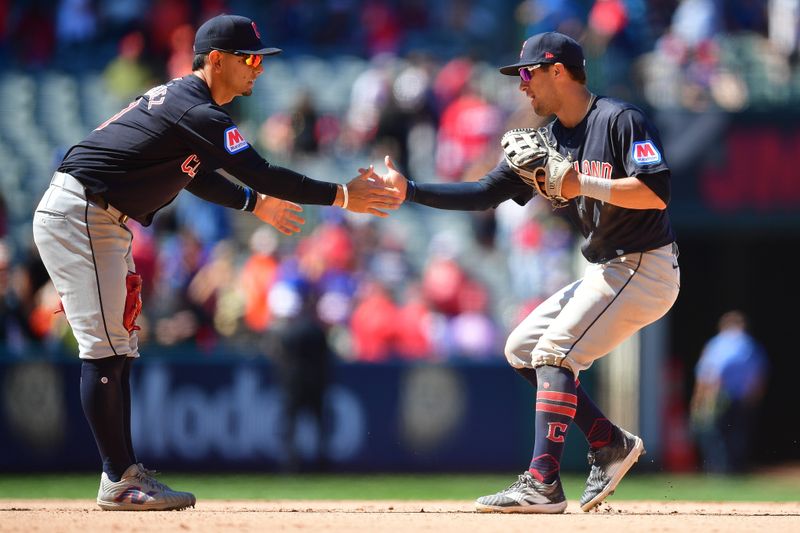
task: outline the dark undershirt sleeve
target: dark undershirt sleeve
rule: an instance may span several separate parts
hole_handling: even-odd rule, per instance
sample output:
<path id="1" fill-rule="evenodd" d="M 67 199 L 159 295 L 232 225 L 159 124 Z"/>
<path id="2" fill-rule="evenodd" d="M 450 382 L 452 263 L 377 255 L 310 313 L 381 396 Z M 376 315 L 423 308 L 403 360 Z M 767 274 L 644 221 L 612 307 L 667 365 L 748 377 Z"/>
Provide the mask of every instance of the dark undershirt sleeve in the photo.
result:
<path id="1" fill-rule="evenodd" d="M 225 169 L 241 181 L 261 193 L 302 204 L 327 205 L 332 205 L 336 197 L 337 183 L 316 180 L 292 170 L 263 161 L 252 173 L 248 172 L 246 167 L 229 167 Z"/>
<path id="2" fill-rule="evenodd" d="M 521 181 L 503 159 L 492 171 L 476 182 L 448 183 L 413 183 L 407 194 L 407 201 L 441 209 L 472 211 L 478 211 L 496 207 L 501 203 L 509 199 L 513 199 L 520 205 L 527 203 L 533 197 L 533 189 Z"/>
<path id="3" fill-rule="evenodd" d="M 337 184 L 316 180 L 286 168 L 270 164 L 245 140 L 225 111 L 217 106 L 208 104 L 196 106 L 188 111 L 177 124 L 186 142 L 195 150 L 203 164 L 212 169 L 222 168 L 244 184 L 263 194 L 303 204 L 332 205 L 336 196 Z"/>
<path id="4" fill-rule="evenodd" d="M 216 172 L 201 172 L 186 186 L 186 190 L 198 197 L 216 204 L 235 209 L 252 211 L 255 206 L 255 194 L 251 189 L 248 195 L 247 189 L 229 180 Z"/>

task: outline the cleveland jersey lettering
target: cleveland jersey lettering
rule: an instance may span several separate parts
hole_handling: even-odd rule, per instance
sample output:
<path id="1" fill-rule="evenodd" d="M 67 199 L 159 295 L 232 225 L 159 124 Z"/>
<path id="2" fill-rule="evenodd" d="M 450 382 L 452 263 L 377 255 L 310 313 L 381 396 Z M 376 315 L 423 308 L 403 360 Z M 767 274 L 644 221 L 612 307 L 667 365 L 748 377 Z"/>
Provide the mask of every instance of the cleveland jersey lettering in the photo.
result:
<path id="1" fill-rule="evenodd" d="M 663 157 L 659 135 L 656 129 L 639 109 L 630 104 L 606 97 L 597 97 L 585 119 L 573 129 L 564 128 L 557 120 L 548 125 L 548 129 L 560 152 L 572 155 L 573 159 L 582 162 L 581 172 L 595 176 L 614 179 L 632 176 L 641 180 L 667 204 L 669 200 L 670 188 L 670 171 Z M 582 247 L 583 254 L 590 262 L 602 262 L 627 253 L 654 249 L 673 242 L 675 238 L 666 210 L 648 209 L 628 209 L 601 202 L 595 199 L 579 196 L 569 203 L 566 209 L 586 239 Z"/>
<path id="2" fill-rule="evenodd" d="M 576 171 L 585 174 L 596 177 L 601 177 L 611 179 L 613 171 L 613 167 L 610 163 L 602 161 L 594 161 L 584 160 L 580 163 L 576 161 L 573 165 Z"/>
<path id="3" fill-rule="evenodd" d="M 667 204 L 670 196 L 670 172 L 664 157 L 658 132 L 640 110 L 632 105 L 608 97 L 597 97 L 586 117 L 575 128 L 566 129 L 556 119 L 547 126 L 548 133 L 560 152 L 571 157 L 574 162 L 573 167 L 581 173 L 608 179 L 616 179 L 632 176 L 641 180 Z M 649 209 L 628 209 L 608 204 L 592 198 L 578 196 L 569 202 L 565 209 L 586 240 L 582 247 L 582 253 L 591 263 L 603 262 L 627 253 L 655 249 L 675 241 L 667 210 Z M 512 197 L 519 205 L 528 202 L 533 194 L 533 189 L 522 181 L 509 166 L 504 159 L 482 180 L 498 202 Z"/>

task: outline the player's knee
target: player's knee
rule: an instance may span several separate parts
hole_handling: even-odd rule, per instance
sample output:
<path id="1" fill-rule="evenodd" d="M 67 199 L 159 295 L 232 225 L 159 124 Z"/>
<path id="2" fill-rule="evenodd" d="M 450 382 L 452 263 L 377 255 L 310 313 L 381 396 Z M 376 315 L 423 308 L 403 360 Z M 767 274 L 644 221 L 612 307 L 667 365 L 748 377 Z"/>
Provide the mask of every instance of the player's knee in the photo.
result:
<path id="1" fill-rule="evenodd" d="M 504 349 L 504 354 L 509 364 L 513 367 L 518 368 L 522 366 L 526 359 L 530 357 L 530 344 L 525 340 L 524 336 L 515 329 L 508 337 Z"/>

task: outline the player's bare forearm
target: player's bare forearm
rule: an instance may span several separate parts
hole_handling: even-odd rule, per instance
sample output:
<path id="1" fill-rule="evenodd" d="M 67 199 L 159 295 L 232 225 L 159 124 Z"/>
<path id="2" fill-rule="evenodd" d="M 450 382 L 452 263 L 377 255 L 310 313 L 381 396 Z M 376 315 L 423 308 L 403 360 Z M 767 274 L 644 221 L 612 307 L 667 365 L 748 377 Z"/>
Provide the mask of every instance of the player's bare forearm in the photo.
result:
<path id="1" fill-rule="evenodd" d="M 654 191 L 638 178 L 634 177 L 626 177 L 620 179 L 612 180 L 611 195 L 610 203 L 614 205 L 631 209 L 653 209 L 662 210 L 666 208 L 666 204 Z"/>
<path id="2" fill-rule="evenodd" d="M 629 209 L 653 209 L 662 210 L 666 208 L 665 202 L 649 187 L 642 181 L 635 177 L 625 177 L 612 180 L 608 184 L 610 188 L 610 198 L 607 202 L 613 205 Z M 562 185 L 562 195 L 569 199 L 582 195 L 578 172 L 571 168 L 565 176 Z M 594 178 L 604 180 L 606 178 Z"/>

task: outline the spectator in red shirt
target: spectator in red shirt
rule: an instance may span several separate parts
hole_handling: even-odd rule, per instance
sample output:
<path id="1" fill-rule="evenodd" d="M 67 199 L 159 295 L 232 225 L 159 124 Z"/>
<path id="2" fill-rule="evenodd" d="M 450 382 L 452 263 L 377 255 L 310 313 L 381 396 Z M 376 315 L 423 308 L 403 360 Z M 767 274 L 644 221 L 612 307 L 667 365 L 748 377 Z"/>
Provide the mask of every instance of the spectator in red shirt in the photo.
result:
<path id="1" fill-rule="evenodd" d="M 398 319 L 398 310 L 386 288 L 376 282 L 366 281 L 361 288 L 361 293 L 351 318 L 352 341 L 355 360 L 361 362 L 382 362 L 390 359 L 393 354 L 394 342 L 396 338 Z"/>

